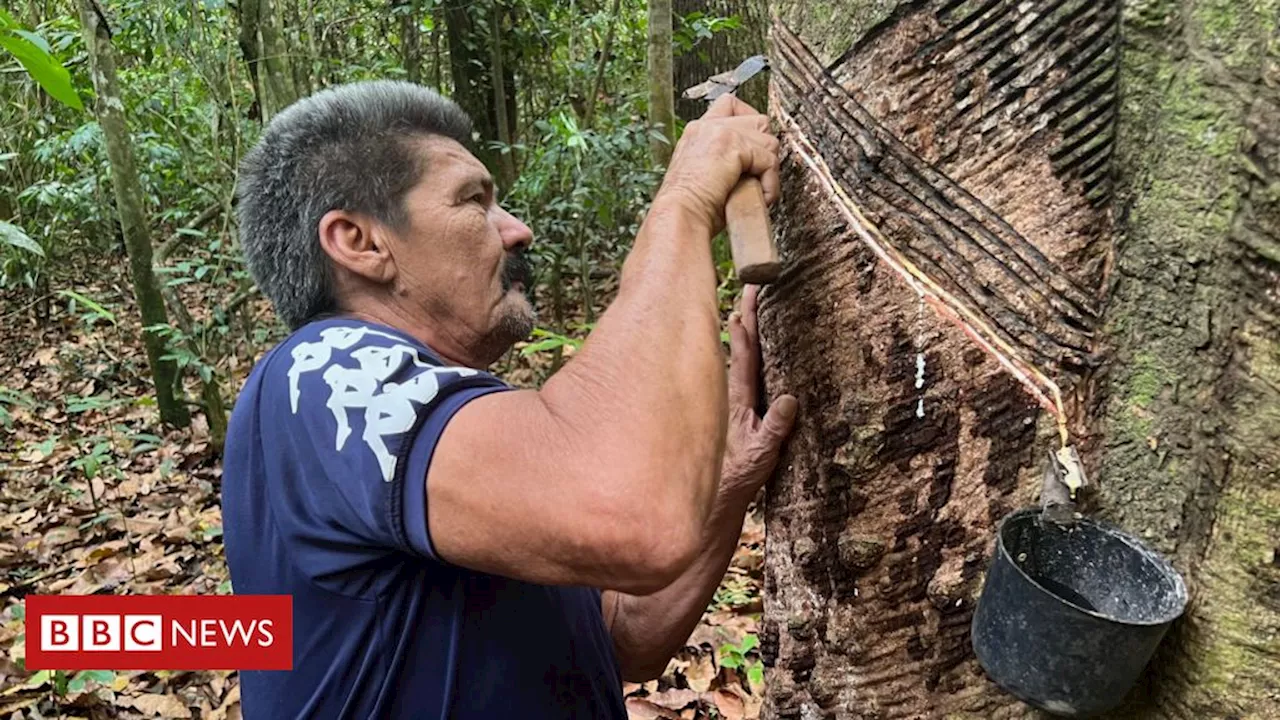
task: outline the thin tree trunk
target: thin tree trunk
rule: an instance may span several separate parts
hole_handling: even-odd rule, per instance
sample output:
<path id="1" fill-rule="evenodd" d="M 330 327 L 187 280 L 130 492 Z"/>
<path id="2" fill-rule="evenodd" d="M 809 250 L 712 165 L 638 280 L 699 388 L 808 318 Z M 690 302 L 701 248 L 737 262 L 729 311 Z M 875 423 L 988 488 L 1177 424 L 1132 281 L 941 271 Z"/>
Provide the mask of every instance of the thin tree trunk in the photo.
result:
<path id="1" fill-rule="evenodd" d="M 498 167 L 498 186 L 504 192 L 510 189 L 516 178 L 515 158 L 512 140 L 511 126 L 508 119 L 508 94 L 506 86 L 506 75 L 503 55 L 502 10 L 496 6 L 490 9 L 490 72 L 493 96 L 493 103 L 495 122 L 499 142 L 502 146 L 496 156 Z"/>
<path id="2" fill-rule="evenodd" d="M 287 5 L 287 19 L 285 35 L 289 38 L 288 46 L 294 49 L 288 64 L 290 68 L 295 98 L 310 95 L 313 89 L 312 73 L 314 56 L 306 52 L 302 36 L 306 31 L 301 15 L 307 9 L 300 7 L 303 0 L 290 0 Z M 286 10 L 282 7 L 282 14 Z"/>
<path id="3" fill-rule="evenodd" d="M 265 125 L 268 105 L 263 77 L 261 41 L 259 37 L 260 7 L 260 0 L 241 0 L 237 7 L 239 26 L 237 41 L 249 72 L 254 95 L 258 108 L 258 116 Z M 251 110 L 250 117 L 254 117 Z"/>
<path id="4" fill-rule="evenodd" d="M 650 0 L 648 7 L 648 50 L 649 124 L 656 128 L 661 137 L 652 139 L 650 144 L 652 163 L 658 167 L 666 167 L 672 154 L 674 139 L 674 99 L 672 67 L 672 14 L 671 0 Z"/>
<path id="5" fill-rule="evenodd" d="M 80 8 L 85 44 L 90 58 L 92 79 L 96 95 L 96 115 L 104 135 L 118 212 L 129 258 L 131 281 L 144 328 L 169 324 L 164 305 L 152 267 L 152 246 L 143 204 L 143 193 L 135 170 L 132 146 L 116 76 L 114 54 L 105 20 L 94 0 L 81 0 Z M 171 361 L 159 359 L 165 354 L 164 338 L 158 334 L 144 329 L 143 338 L 155 388 L 161 421 L 172 426 L 183 427 L 190 421 L 186 409 L 174 393 L 177 366 Z"/>
<path id="6" fill-rule="evenodd" d="M 444 31 L 444 16 L 440 4 L 436 3 L 432 8 L 432 15 L 433 21 L 431 34 L 432 56 L 433 86 L 438 92 L 442 90 L 443 86 L 442 74 L 443 70 L 440 47 L 440 39 Z"/>
<path id="7" fill-rule="evenodd" d="M 496 109 L 489 77 L 490 53 L 484 52 L 488 28 L 474 20 L 479 11 L 473 0 L 447 0 L 444 7 L 448 38 L 451 74 L 453 82 L 453 98 L 471 118 L 479 138 L 475 152 L 478 158 L 492 169 L 496 169 L 498 159 L 489 144 L 499 139 L 495 116 Z M 485 12 L 494 10 L 491 4 Z"/>
<path id="8" fill-rule="evenodd" d="M 1188 579 L 1193 601 L 1117 718 L 1280 717 L 1280 569 L 1275 558 L 1280 542 L 1280 309 L 1276 290 L 1280 269 L 1280 105 L 1274 13 L 1240 4 L 1209 18 L 1188 0 L 1155 0 L 1121 14 L 1118 0 L 879 3 L 774 0 L 772 113 L 784 138 L 784 185 L 776 222 L 786 269 L 760 300 L 767 387 L 799 396 L 803 413 L 767 498 L 766 597 L 761 642 L 767 673 L 766 718 L 1011 718 L 1035 714 L 989 681 L 972 656 L 968 629 L 999 519 L 1015 508 L 1034 504 L 1047 453 L 1059 445 L 1058 416 L 1100 488 L 1083 510 L 1120 525 L 1169 557 Z"/>
<path id="9" fill-rule="evenodd" d="M 586 103 L 583 125 L 588 128 L 593 125 L 595 106 L 602 91 L 605 72 L 612 48 L 621 6 L 621 0 L 614 0 L 609 18 L 609 26 L 603 43 L 594 78 Z"/>
<path id="10" fill-rule="evenodd" d="M 406 79 L 411 83 L 421 83 L 421 40 L 420 31 L 421 17 L 420 0 L 400 0 L 399 6 L 404 9 L 400 15 L 401 22 L 400 33 L 402 64 L 406 73 Z"/>
<path id="11" fill-rule="evenodd" d="M 272 0 L 257 0 L 260 6 L 258 28 L 261 41 L 263 64 L 266 69 L 266 85 L 270 92 L 272 106 L 268 115 L 274 115 L 297 99 L 297 91 L 294 87 L 289 55 L 281 34 L 279 13 Z"/>

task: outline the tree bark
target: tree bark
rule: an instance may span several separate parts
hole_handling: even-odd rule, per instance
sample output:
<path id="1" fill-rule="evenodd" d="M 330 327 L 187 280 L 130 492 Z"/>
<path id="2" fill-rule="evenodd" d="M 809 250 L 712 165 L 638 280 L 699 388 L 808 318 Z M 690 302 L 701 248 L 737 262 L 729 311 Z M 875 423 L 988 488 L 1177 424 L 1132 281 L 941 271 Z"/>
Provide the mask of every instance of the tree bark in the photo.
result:
<path id="1" fill-rule="evenodd" d="M 448 0 L 444 8 L 452 78 L 454 87 L 453 98 L 471 118 L 479 141 L 475 149 L 477 157 L 495 172 L 500 171 L 500 157 L 490 145 L 500 139 L 492 69 L 493 55 L 489 36 L 491 32 L 491 13 L 501 13 L 501 2 L 492 2 L 480 5 L 472 0 Z M 508 70 L 503 77 L 502 90 L 509 95 L 514 92 L 514 77 Z M 506 105 L 507 115 L 507 131 L 514 137 L 514 109 L 509 101 Z"/>
<path id="2" fill-rule="evenodd" d="M 508 119 L 508 94 L 505 83 L 505 66 L 503 52 L 502 12 L 496 7 L 490 11 L 490 47 L 491 57 L 490 70 L 492 90 L 492 100 L 497 138 L 502 147 L 496 152 L 498 188 L 504 192 L 510 189 L 516 180 L 515 151 L 512 146 L 512 129 Z"/>
<path id="3" fill-rule="evenodd" d="M 686 89 L 707 80 L 712 75 L 731 70 L 746 58 L 766 52 L 768 21 L 764 0 L 673 0 L 673 11 L 677 17 L 685 17 L 694 12 L 715 17 L 737 17 L 741 24 L 737 29 L 718 32 L 689 51 L 675 56 L 673 69 L 676 115 L 686 121 L 698 118 L 706 109 L 706 101 L 685 99 L 678 96 Z M 746 84 L 735 95 L 763 113 L 767 106 L 768 78 L 760 77 Z"/>
<path id="4" fill-rule="evenodd" d="M 421 83 L 421 35 L 420 31 L 421 17 L 420 0 L 400 0 L 399 5 L 401 9 L 400 18 L 401 22 L 400 33 L 402 64 L 406 73 L 406 79 L 411 83 Z"/>
<path id="5" fill-rule="evenodd" d="M 586 99 L 586 107 L 583 116 L 583 126 L 588 128 L 592 127 L 594 121 L 595 107 L 603 87 L 605 73 L 612 49 L 621 7 L 621 0 L 614 0 L 610 13 L 608 29 L 602 45 L 593 81 Z"/>
<path id="6" fill-rule="evenodd" d="M 652 163 L 657 167 L 665 167 L 670 160 L 674 141 L 674 100 L 672 58 L 672 14 L 671 0 L 651 0 L 648 5 L 648 47 L 649 123 L 662 137 L 650 139 Z"/>
<path id="7" fill-rule="evenodd" d="M 271 0 L 242 0 L 239 4 L 239 16 L 240 26 L 238 41 L 254 82 L 255 91 L 264 125 L 274 115 L 297 99 L 287 53 L 280 35 L 277 16 Z"/>
<path id="8" fill-rule="evenodd" d="M 241 0 L 237 7 L 237 13 L 239 26 L 237 41 L 249 73 L 257 107 L 257 115 L 265 124 L 266 92 L 263 85 L 263 71 L 260 66 L 262 53 L 258 30 L 260 11 L 259 0 Z M 251 118 L 256 115 L 251 107 L 249 114 Z"/>
<path id="9" fill-rule="evenodd" d="M 760 300 L 767 387 L 799 396 L 802 412 L 780 472 L 767 493 L 766 603 L 762 633 L 770 718 L 1005 718 L 1034 714 L 987 679 L 972 656 L 968 629 L 999 519 L 1034 500 L 1046 454 L 1058 444 L 1058 413 L 1101 489 L 1084 509 L 1130 531 L 1170 558 L 1188 580 L 1193 600 L 1117 718 L 1271 717 L 1280 714 L 1280 484 L 1280 194 L 1280 99 L 1276 17 L 1250 5 L 1204 7 L 1186 0 L 1153 0 L 1121 6 L 1116 0 L 831 3 L 775 0 L 773 111 L 784 137 L 784 189 L 775 219 L 786 268 Z"/>
<path id="10" fill-rule="evenodd" d="M 143 328 L 168 324 L 164 303 L 152 267 L 152 245 L 144 207 L 143 194 L 135 169 L 132 146 L 116 75 L 114 54 L 106 21 L 94 0 L 80 0 L 80 11 L 85 45 L 90 59 L 92 80 L 96 96 L 96 115 L 105 139 L 117 210 L 128 255 L 131 280 Z M 143 339 L 154 384 L 161 421 L 171 426 L 182 427 L 190 421 L 187 410 L 174 393 L 177 371 L 174 362 L 160 359 L 166 353 L 163 336 L 143 329 Z"/>
<path id="11" fill-rule="evenodd" d="M 271 96 L 271 116 L 298 99 L 297 91 L 293 84 L 293 76 L 290 66 L 290 57 L 283 41 L 280 29 L 280 20 L 276 6 L 271 0 L 258 0 L 260 7 L 258 29 L 261 39 L 262 55 L 266 69 L 266 84 Z"/>

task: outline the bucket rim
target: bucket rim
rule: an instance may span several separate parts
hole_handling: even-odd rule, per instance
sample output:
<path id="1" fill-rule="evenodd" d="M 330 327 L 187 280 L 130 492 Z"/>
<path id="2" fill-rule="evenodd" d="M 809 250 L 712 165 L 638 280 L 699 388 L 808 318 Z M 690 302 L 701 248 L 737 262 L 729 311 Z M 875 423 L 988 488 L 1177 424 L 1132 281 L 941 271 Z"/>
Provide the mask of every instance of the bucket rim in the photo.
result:
<path id="1" fill-rule="evenodd" d="M 1014 560 L 1004 542 L 1004 531 L 1009 523 L 1041 512 L 1038 507 L 1025 507 L 1009 513 L 1000 522 L 997 528 L 997 553 L 1009 559 L 1009 564 L 1028 582 L 1037 590 L 1080 613 L 1116 624 L 1140 627 L 1147 627 L 1163 625 L 1173 622 L 1184 613 L 1189 600 L 1186 584 L 1182 576 L 1163 555 L 1147 546 L 1134 536 L 1111 524 L 1088 517 L 1081 517 L 1076 522 L 1113 535 L 1154 563 L 1169 577 L 1173 579 L 1175 592 L 1179 601 L 1175 609 L 1157 619 L 1146 621 L 1118 618 L 1111 615 L 1084 608 L 1045 588 L 1027 573 Z"/>

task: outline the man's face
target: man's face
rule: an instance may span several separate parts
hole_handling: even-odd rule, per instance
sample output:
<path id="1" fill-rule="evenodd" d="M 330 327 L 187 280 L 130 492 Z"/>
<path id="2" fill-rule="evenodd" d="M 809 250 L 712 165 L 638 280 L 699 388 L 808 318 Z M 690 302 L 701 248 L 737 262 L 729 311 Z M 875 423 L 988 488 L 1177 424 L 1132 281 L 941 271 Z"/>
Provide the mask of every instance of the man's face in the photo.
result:
<path id="1" fill-rule="evenodd" d="M 397 266 L 396 291 L 403 301 L 422 307 L 441 342 L 465 352 L 468 358 L 487 365 L 497 360 L 512 344 L 528 336 L 534 325 L 534 312 L 526 293 L 532 290 L 530 269 L 524 252 L 532 242 L 531 229 L 496 204 L 491 176 L 483 165 L 455 140 L 432 136 L 416 143 L 426 156 L 424 179 L 403 198 L 407 221 L 403 229 L 393 232 L 390 247 Z"/>

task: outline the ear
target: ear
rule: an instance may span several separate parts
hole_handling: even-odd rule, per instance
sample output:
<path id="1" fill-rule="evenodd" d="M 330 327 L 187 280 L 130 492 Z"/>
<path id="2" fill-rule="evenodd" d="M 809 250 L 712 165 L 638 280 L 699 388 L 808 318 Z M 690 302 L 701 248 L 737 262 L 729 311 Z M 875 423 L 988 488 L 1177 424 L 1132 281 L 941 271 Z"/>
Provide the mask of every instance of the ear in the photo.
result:
<path id="1" fill-rule="evenodd" d="M 380 224 L 365 215 L 339 210 L 331 210 L 322 217 L 318 225 L 319 240 L 323 250 L 337 265 L 369 281 L 381 284 L 389 282 L 394 278 L 396 267 L 385 241 Z"/>

